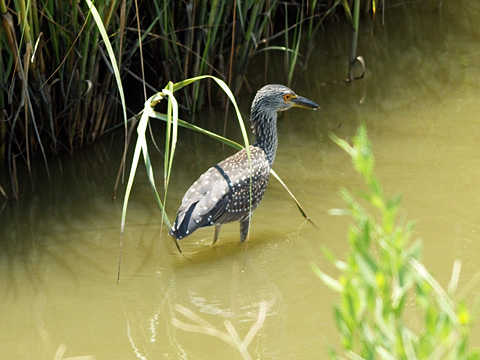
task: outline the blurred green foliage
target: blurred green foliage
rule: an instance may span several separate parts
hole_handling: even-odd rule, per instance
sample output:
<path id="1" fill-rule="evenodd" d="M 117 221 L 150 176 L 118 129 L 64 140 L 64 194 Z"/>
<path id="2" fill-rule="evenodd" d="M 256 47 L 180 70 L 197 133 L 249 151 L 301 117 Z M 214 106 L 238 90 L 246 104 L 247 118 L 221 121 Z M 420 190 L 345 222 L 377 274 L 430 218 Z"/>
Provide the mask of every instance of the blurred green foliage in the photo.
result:
<path id="1" fill-rule="evenodd" d="M 420 240 L 410 241 L 413 229 L 413 223 L 398 224 L 396 220 L 400 205 L 400 196 L 386 197 L 374 171 L 374 159 L 365 126 L 361 126 L 353 140 L 353 146 L 333 135 L 331 139 L 350 155 L 355 169 L 363 177 L 367 189 L 359 195 L 359 200 L 345 189 L 340 193 L 347 206 L 347 210 L 333 210 L 333 214 L 350 216 L 353 222 L 348 231 L 350 250 L 345 260 L 339 260 L 328 248 L 323 251 L 341 273 L 337 278 L 331 277 L 312 264 L 312 268 L 325 284 L 338 293 L 339 301 L 334 307 L 334 318 L 340 334 L 343 351 L 341 356 L 338 351 L 332 350 L 332 358 L 365 359 L 480 359 L 480 351 L 468 349 L 470 314 L 463 300 L 459 300 L 454 297 L 460 271 L 460 262 L 456 262 L 449 290 L 445 291 L 421 263 L 421 244 Z"/>

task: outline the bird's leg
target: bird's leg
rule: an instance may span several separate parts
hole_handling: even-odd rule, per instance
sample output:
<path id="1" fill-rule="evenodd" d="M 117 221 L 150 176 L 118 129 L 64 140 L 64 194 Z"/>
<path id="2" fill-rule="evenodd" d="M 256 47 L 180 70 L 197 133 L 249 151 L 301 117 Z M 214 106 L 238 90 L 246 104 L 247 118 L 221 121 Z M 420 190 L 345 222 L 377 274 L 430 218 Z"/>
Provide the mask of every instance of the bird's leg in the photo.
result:
<path id="1" fill-rule="evenodd" d="M 216 225 L 215 228 L 215 232 L 213 241 L 212 246 L 215 244 L 218 239 L 220 231 L 221 225 Z"/>
<path id="2" fill-rule="evenodd" d="M 246 219 L 240 222 L 240 238 L 241 242 L 244 242 L 247 238 L 249 231 L 250 220 L 250 216 L 247 216 Z"/>

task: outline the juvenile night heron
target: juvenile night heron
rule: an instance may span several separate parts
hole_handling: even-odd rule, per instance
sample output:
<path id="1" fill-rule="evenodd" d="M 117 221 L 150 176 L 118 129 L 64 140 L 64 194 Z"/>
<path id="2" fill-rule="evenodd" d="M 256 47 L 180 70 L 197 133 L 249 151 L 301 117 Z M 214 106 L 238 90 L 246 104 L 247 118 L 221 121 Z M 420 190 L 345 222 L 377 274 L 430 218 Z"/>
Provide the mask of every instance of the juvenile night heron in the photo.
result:
<path id="1" fill-rule="evenodd" d="M 320 106 L 303 97 L 297 95 L 288 87 L 281 85 L 266 85 L 257 92 L 251 107 L 251 126 L 256 136 L 256 142 L 250 148 L 250 162 L 246 150 L 243 149 L 212 167 L 199 177 L 187 191 L 184 196 L 175 221 L 169 233 L 179 240 L 191 234 L 198 228 L 215 225 L 215 233 L 213 243 L 217 242 L 221 225 L 235 221 L 240 221 L 240 240 L 245 241 L 249 230 L 251 214 L 259 204 L 264 195 L 269 177 L 269 173 L 275 158 L 277 147 L 277 112 L 287 110 L 293 107 L 316 109 Z"/>

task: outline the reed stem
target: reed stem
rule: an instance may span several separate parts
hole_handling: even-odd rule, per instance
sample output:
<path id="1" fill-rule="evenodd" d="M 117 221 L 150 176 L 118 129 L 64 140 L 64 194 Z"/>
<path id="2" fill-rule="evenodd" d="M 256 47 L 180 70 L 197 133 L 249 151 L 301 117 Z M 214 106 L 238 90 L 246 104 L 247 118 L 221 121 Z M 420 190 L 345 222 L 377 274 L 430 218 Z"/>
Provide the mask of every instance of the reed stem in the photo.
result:
<path id="1" fill-rule="evenodd" d="M 358 36 L 359 22 L 360 4 L 360 0 L 354 0 L 353 22 L 353 26 L 351 36 L 351 42 L 349 60 L 348 77 L 348 81 L 353 81 L 355 77 L 355 67 L 357 56 L 357 46 Z"/>

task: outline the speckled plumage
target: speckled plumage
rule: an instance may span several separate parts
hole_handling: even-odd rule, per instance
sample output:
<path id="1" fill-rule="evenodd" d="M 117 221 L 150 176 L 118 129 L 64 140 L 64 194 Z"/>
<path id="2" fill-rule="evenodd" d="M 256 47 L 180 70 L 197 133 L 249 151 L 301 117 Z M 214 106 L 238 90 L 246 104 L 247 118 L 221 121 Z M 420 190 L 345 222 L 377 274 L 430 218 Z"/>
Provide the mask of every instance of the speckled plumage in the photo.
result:
<path id="1" fill-rule="evenodd" d="M 318 108 L 317 104 L 298 96 L 290 89 L 281 85 L 267 85 L 258 91 L 252 104 L 251 113 L 251 125 L 256 137 L 255 143 L 249 147 L 251 161 L 249 162 L 246 149 L 240 151 L 210 168 L 195 181 L 185 194 L 170 232 L 177 240 L 192 234 L 197 228 L 216 225 L 214 243 L 218 238 L 220 228 L 222 224 L 240 220 L 240 237 L 243 242 L 248 234 L 251 213 L 259 204 L 263 197 L 268 183 L 270 169 L 273 164 L 277 148 L 277 133 L 276 124 L 278 111 L 286 110 L 294 106 Z"/>

